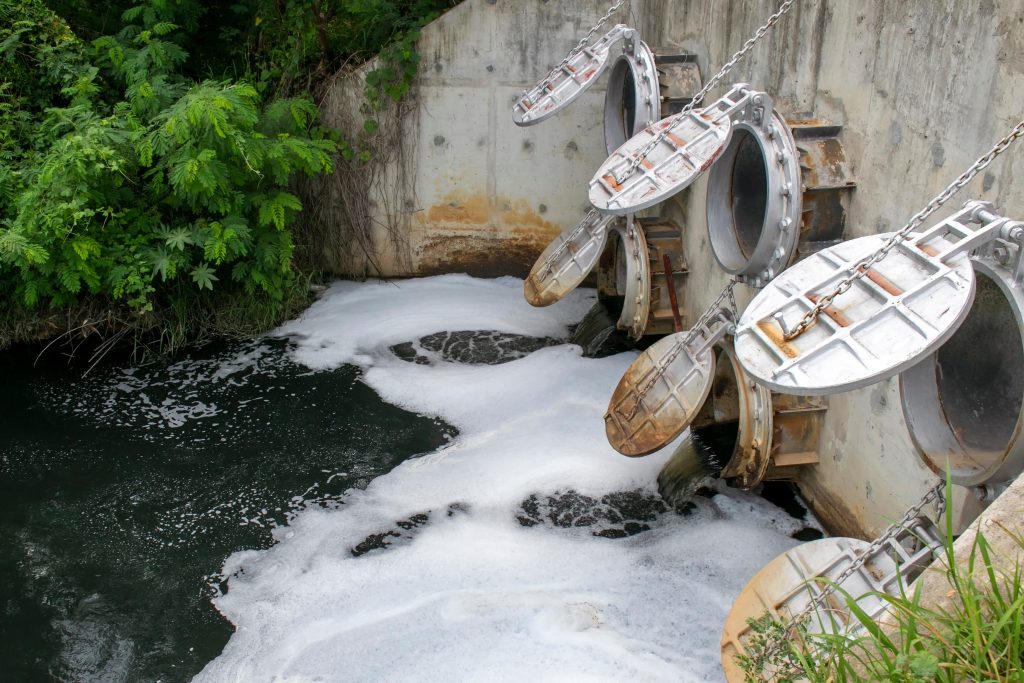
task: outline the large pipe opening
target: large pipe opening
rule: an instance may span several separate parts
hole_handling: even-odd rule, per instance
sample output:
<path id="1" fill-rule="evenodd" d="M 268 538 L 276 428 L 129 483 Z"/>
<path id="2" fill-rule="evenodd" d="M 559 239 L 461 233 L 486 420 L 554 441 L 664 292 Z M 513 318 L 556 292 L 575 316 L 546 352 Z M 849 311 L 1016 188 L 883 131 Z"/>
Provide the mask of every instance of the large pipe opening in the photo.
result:
<path id="1" fill-rule="evenodd" d="M 715 256 L 728 272 L 739 273 L 747 271 L 763 238 L 769 201 L 769 178 L 767 161 L 761 141 L 748 130 L 737 128 L 720 161 L 713 166 L 709 176 L 708 195 L 708 228 Z"/>
<path id="2" fill-rule="evenodd" d="M 964 323 L 939 350 L 901 376 L 902 404 L 913 441 L 930 468 L 943 475 L 948 462 L 953 482 L 964 485 L 1002 482 L 1018 474 L 1024 464 L 1024 448 L 1018 441 L 1022 425 L 1021 412 L 1024 407 L 1024 339 L 1021 334 L 1020 301 L 1016 292 L 1004 279 L 979 262 L 975 268 L 978 280 L 975 301 Z"/>
<path id="3" fill-rule="evenodd" d="M 623 56 L 616 61 L 611 71 L 605 103 L 604 123 L 605 127 L 606 147 L 609 154 L 617 149 L 636 133 L 637 84 L 634 69 L 628 57 Z"/>
<path id="4" fill-rule="evenodd" d="M 730 355 L 723 348 L 717 348 L 715 371 L 709 396 L 701 410 L 691 426 L 692 433 L 715 454 L 715 475 L 725 467 L 736 453 L 738 448 L 741 417 L 741 402 L 740 387 L 735 366 Z"/>
<path id="5" fill-rule="evenodd" d="M 760 239 L 763 230 L 768 199 L 768 180 L 766 163 L 763 152 L 755 137 L 745 131 L 738 131 L 736 135 L 736 152 L 733 160 L 730 187 L 732 210 L 732 228 L 741 253 L 747 260 L 752 257 Z"/>
<path id="6" fill-rule="evenodd" d="M 983 276 L 978 278 L 975 302 L 966 320 L 954 335 L 936 354 L 935 369 L 940 404 L 956 438 L 966 450 L 1001 452 L 1007 448 L 1014 434 L 1024 395 L 1024 351 L 1019 330 L 1008 301 L 992 280 Z"/>

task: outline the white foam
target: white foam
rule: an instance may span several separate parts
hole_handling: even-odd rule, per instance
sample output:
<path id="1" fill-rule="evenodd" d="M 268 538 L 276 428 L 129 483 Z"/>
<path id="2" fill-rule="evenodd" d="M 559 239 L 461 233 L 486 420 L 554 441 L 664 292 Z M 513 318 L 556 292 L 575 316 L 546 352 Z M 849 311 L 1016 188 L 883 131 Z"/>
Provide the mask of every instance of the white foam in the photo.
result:
<path id="1" fill-rule="evenodd" d="M 572 489 L 593 497 L 640 488 L 651 491 L 667 451 L 641 459 L 622 458 L 606 444 L 602 417 L 609 394 L 634 355 L 585 360 L 571 344 L 548 348 L 495 367 L 438 362 L 423 366 L 398 360 L 387 347 L 439 331 L 476 329 L 537 336 L 563 336 L 590 304 L 593 295 L 584 291 L 553 307 L 534 310 L 523 301 L 518 279 L 476 280 L 460 275 L 398 283 L 337 283 L 303 317 L 280 330 L 299 339 L 295 358 L 316 369 L 354 362 L 365 369 L 364 380 L 387 400 L 413 411 L 438 416 L 459 428 L 460 435 L 440 451 L 405 463 L 345 497 L 345 504 L 333 510 L 307 510 L 274 532 L 278 543 L 269 550 L 234 553 L 224 566 L 230 589 L 214 603 L 238 628 L 222 654 L 196 678 L 201 681 L 640 680 L 719 680 L 718 639 L 731 600 L 761 565 L 795 543 L 786 535 L 799 525 L 759 498 L 725 489 L 690 516 L 661 514 L 644 533 L 620 540 L 595 537 L 589 528 L 524 527 L 516 520 L 523 499 Z M 408 539 L 355 558 L 350 550 L 371 534 L 394 530 L 396 521 L 430 510 L 429 522 L 404 534 Z"/>
<path id="2" fill-rule="evenodd" d="M 522 281 L 512 278 L 481 280 L 462 275 L 447 275 L 438 277 L 392 282 L 337 282 L 299 319 L 280 328 L 279 334 L 303 339 L 295 358 L 312 368 L 336 367 L 344 363 L 364 364 L 369 361 L 361 356 L 383 345 L 388 346 L 442 331 L 487 330 L 540 337 L 565 335 L 568 325 L 577 322 L 591 305 L 594 295 L 585 291 L 575 292 L 557 306 L 543 309 L 532 309 L 522 298 Z"/>

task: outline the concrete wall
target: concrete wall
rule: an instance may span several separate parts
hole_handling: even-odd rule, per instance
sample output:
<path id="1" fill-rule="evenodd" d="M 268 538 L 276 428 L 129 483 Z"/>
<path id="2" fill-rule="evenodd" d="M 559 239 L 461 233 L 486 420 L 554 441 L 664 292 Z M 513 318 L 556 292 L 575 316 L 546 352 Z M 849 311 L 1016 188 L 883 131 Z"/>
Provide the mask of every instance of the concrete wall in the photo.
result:
<path id="1" fill-rule="evenodd" d="M 855 168 L 858 185 L 848 218 L 848 237 L 897 229 L 1024 115 L 1024 0 L 801 0 L 725 82 L 747 81 L 772 95 L 784 116 L 809 112 L 845 127 L 841 139 Z M 557 118 L 526 130 L 514 127 L 509 112 L 516 95 L 560 59 L 609 4 L 606 0 L 469 0 L 423 31 L 416 152 L 406 157 L 415 178 L 416 211 L 406 219 L 410 268 L 392 268 L 395 275 L 453 270 L 522 273 L 557 230 L 575 223 L 586 208 L 585 183 L 605 155 L 601 129 L 602 92 L 590 93 Z M 827 420 L 821 462 L 800 485 L 834 532 L 871 536 L 895 519 L 935 481 L 914 451 L 900 412 L 897 380 L 832 398 Z M 707 79 L 777 6 L 768 0 L 632 0 L 627 22 L 639 28 L 648 44 L 677 47 L 697 54 Z M 726 282 L 709 250 L 704 217 L 704 184 L 700 183 L 659 210 L 683 224 L 690 272 L 686 308 L 692 320 Z M 1012 216 L 1024 217 L 1024 144 L 996 162 L 949 206 L 953 208 L 969 198 L 989 199 Z M 742 304 L 752 292 L 740 292 Z"/>
<path id="2" fill-rule="evenodd" d="M 966 2 L 955 0 L 847 0 L 823 1 L 803 0 L 731 74 L 730 82 L 747 81 L 772 95 L 784 116 L 807 111 L 845 126 L 841 139 L 855 168 L 857 183 L 846 228 L 849 238 L 898 229 L 1024 116 L 1024 0 Z M 901 515 L 935 480 L 912 446 L 901 412 L 897 378 L 831 398 L 822 444 L 822 460 L 800 484 L 832 531 L 871 537 Z M 762 0 L 705 0 L 680 3 L 669 0 L 636 0 L 642 35 L 651 43 L 676 46 L 698 54 L 706 78 L 759 26 L 775 3 Z M 691 316 L 701 310 L 725 282 L 708 247 L 704 215 L 704 183 L 663 211 L 686 225 L 686 247 L 691 270 L 687 308 Z M 989 200 L 1011 215 L 1024 218 L 1024 144 L 995 162 L 948 206 L 957 208 L 970 197 Z M 971 498 L 958 506 L 969 519 L 974 513 Z"/>
<path id="3" fill-rule="evenodd" d="M 404 125 L 411 148 L 405 150 L 404 161 L 410 185 L 399 227 L 406 241 L 396 253 L 383 226 L 389 219 L 380 208 L 385 197 L 373 198 L 378 207 L 375 260 L 385 275 L 400 276 L 459 271 L 486 276 L 514 273 L 524 276 L 540 251 L 565 226 L 577 223 L 589 208 L 585 187 L 594 169 L 606 156 L 602 128 L 603 80 L 563 114 L 534 127 L 520 128 L 512 123 L 511 108 L 519 95 L 558 62 L 608 7 L 603 1 L 539 2 L 532 0 L 469 0 L 448 12 L 424 30 L 418 47 L 422 61 L 414 95 L 415 105 Z M 327 264 L 342 272 L 362 269 L 344 261 Z M 350 82 L 336 87 L 354 89 Z M 607 27 L 626 15 L 621 12 Z"/>

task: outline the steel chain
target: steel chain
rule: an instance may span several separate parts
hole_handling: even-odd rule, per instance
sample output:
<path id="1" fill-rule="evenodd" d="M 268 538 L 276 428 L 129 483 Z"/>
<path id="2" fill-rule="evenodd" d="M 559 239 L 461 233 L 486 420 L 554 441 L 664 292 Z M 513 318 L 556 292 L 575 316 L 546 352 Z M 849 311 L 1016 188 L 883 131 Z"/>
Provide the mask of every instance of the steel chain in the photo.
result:
<path id="1" fill-rule="evenodd" d="M 674 129 L 676 123 L 686 117 L 729 72 L 753 47 L 768 31 L 778 20 L 788 12 L 796 0 L 785 0 L 774 14 L 757 30 L 719 71 L 704 86 L 680 112 L 672 117 L 673 121 L 637 151 L 633 153 L 631 162 L 622 177 L 612 174 L 617 184 L 622 185 L 628 177 L 632 175 L 654 149 L 665 140 Z"/>
<path id="2" fill-rule="evenodd" d="M 735 65 L 767 32 L 783 15 L 787 13 L 796 0 L 785 0 L 778 9 L 732 57 L 705 85 L 681 111 L 673 117 L 677 122 L 692 111 Z M 554 252 L 547 257 L 539 273 L 540 277 L 545 278 L 552 271 L 554 263 L 564 252 L 568 243 L 578 237 L 597 210 L 592 209 Z M 582 49 L 605 22 L 625 3 L 621 0 L 611 7 L 601 19 L 559 65 L 552 69 L 542 82 L 547 81 Z M 673 129 L 674 124 L 667 127 L 635 154 L 630 166 L 622 178 L 628 177 L 639 167 L 648 154 L 662 142 Z M 622 180 L 616 177 L 616 182 L 621 184 Z"/>
<path id="3" fill-rule="evenodd" d="M 677 338 L 671 350 L 664 360 L 657 360 L 652 376 L 638 392 L 636 401 L 631 412 L 625 419 L 629 420 L 633 418 L 639 408 L 642 399 L 678 356 L 693 340 L 702 329 L 707 326 L 718 312 L 723 301 L 728 297 L 734 317 L 737 313 L 734 291 L 737 280 L 731 280 L 723 289 L 715 300 L 701 315 L 693 326 L 685 333 L 678 333 L 683 336 L 675 335 Z"/>
<path id="4" fill-rule="evenodd" d="M 597 214 L 597 209 L 590 209 L 581 221 L 553 252 L 546 258 L 538 275 L 542 279 L 546 277 L 553 269 L 555 261 L 562 255 L 568 247 L 569 242 L 574 240 L 584 231 L 584 226 L 590 223 Z"/>
<path id="5" fill-rule="evenodd" d="M 597 32 L 611 17 L 615 13 L 625 4 L 626 0 L 617 0 L 579 42 L 565 57 L 560 63 L 551 69 L 548 73 L 537 85 L 541 85 L 550 81 L 571 59 L 582 51 Z"/>
<path id="6" fill-rule="evenodd" d="M 617 0 L 608 10 L 559 64 L 552 68 L 549 72 L 540 82 L 542 84 L 549 81 L 558 72 L 575 56 L 580 53 L 602 26 L 625 4 L 626 0 Z M 577 226 L 554 252 L 547 257 L 539 273 L 540 278 L 546 277 L 551 271 L 555 262 L 567 248 L 567 244 L 576 238 L 583 231 L 584 227 L 593 217 L 596 213 L 596 209 L 591 209 Z"/>
<path id="7" fill-rule="evenodd" d="M 921 516 L 922 510 L 933 500 L 937 500 L 940 519 L 945 507 L 945 482 L 940 482 L 928 491 L 920 501 L 906 511 L 901 519 L 888 527 L 883 534 L 870 543 L 867 549 L 836 577 L 829 582 L 801 611 L 791 617 L 784 626 L 784 632 L 788 633 L 805 620 L 845 581 L 857 571 L 886 544 L 898 537 L 899 533 L 908 528 L 911 522 Z M 783 645 L 782 641 L 776 641 L 765 650 L 764 657 L 766 659 L 779 652 Z"/>
<path id="8" fill-rule="evenodd" d="M 991 149 L 934 198 L 904 226 L 889 237 L 880 249 L 861 261 L 855 266 L 851 275 L 839 282 L 830 293 L 820 298 L 793 329 L 782 329 L 785 341 L 792 340 L 808 329 L 822 312 L 838 297 L 850 289 L 856 281 L 864 277 L 872 267 L 885 258 L 893 248 L 904 241 L 912 231 L 921 225 L 925 219 L 942 206 L 980 172 L 988 166 L 1016 140 L 1024 136 L 1024 119 Z"/>

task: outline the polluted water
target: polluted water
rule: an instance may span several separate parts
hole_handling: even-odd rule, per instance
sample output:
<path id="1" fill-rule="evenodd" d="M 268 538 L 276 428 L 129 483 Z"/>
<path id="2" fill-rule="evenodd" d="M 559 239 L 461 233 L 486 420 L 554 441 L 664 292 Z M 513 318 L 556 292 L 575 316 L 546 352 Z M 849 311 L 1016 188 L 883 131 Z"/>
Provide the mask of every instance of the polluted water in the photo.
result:
<path id="1" fill-rule="evenodd" d="M 455 428 L 383 402 L 350 365 L 315 373 L 291 360 L 286 340 L 263 340 L 192 347 L 171 361 L 139 366 L 112 364 L 83 376 L 81 367 L 68 367 L 59 354 L 45 355 L 34 368 L 38 350 L 9 350 L 0 356 L 5 383 L 0 402 L 5 419 L 0 452 L 0 681 L 54 681 L 81 682 L 187 681 L 223 649 L 233 629 L 209 602 L 218 593 L 222 563 L 234 551 L 269 547 L 273 531 L 302 509 L 339 506 L 345 491 L 360 487 L 406 459 L 444 446 L 455 435 Z"/>
<path id="2" fill-rule="evenodd" d="M 4 680 L 133 681 L 617 680 L 718 680 L 718 634 L 732 599 L 761 564 L 794 545 L 813 520 L 800 520 L 769 501 L 710 480 L 684 516 L 663 503 L 654 482 L 678 443 L 645 459 L 624 458 L 607 446 L 602 419 L 607 397 L 635 352 L 589 358 L 568 338 L 596 301 L 592 291 L 577 291 L 555 306 L 536 310 L 522 300 L 522 280 L 448 276 L 398 282 L 335 283 L 305 314 L 266 339 L 192 347 L 173 359 L 143 366 L 111 363 L 85 377 L 52 358 L 33 369 L 34 354 L 3 354 L 8 390 L 1 399 L 9 421 L 0 458 L 0 592 L 5 608 L 0 643 Z"/>
<path id="3" fill-rule="evenodd" d="M 522 301 L 520 279 L 480 280 L 453 275 L 391 283 L 337 283 L 299 319 L 277 331 L 292 340 L 293 361 L 320 372 L 354 365 L 364 383 L 390 404 L 453 426 L 459 433 L 434 452 L 407 460 L 358 489 L 348 490 L 334 509 L 307 508 L 273 530 L 274 546 L 236 552 L 225 561 L 213 604 L 236 628 L 222 653 L 197 676 L 197 681 L 345 680 L 718 680 L 718 635 L 733 597 L 764 562 L 797 543 L 792 536 L 808 525 L 762 498 L 717 484 L 683 516 L 657 501 L 655 480 L 676 445 L 643 459 L 622 458 L 606 443 L 602 419 L 607 397 L 635 353 L 587 359 L 579 346 L 566 342 L 571 329 L 594 304 L 593 292 L 577 291 L 555 306 L 535 310 Z M 550 340 L 531 350 L 518 343 L 505 362 L 473 363 L 451 340 L 511 339 L 515 336 Z"/>
<path id="4" fill-rule="evenodd" d="M 712 484 L 723 468 L 723 462 L 728 462 L 739 424 L 732 422 L 721 425 L 715 425 L 699 430 L 688 430 L 675 448 L 657 477 L 658 493 L 667 504 L 678 510 L 688 510 L 693 506 L 692 499 L 701 488 Z"/>

